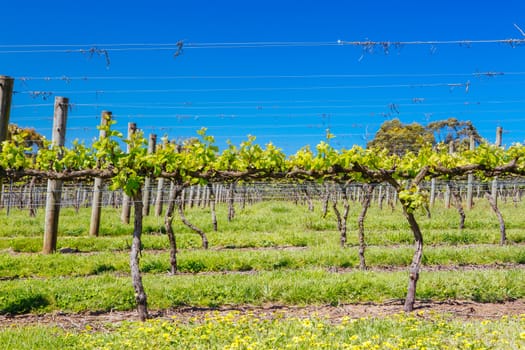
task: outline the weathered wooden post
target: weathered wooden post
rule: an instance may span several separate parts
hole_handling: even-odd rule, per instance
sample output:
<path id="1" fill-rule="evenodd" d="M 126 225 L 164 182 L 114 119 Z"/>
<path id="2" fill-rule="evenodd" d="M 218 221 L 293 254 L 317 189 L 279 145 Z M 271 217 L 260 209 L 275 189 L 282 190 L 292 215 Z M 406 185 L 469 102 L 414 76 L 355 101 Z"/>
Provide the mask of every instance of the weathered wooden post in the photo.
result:
<path id="1" fill-rule="evenodd" d="M 216 213 L 216 209 L 215 211 L 216 205 L 216 198 L 215 191 L 214 186 L 212 183 L 208 182 L 207 186 L 208 190 L 209 196 L 208 195 L 210 209 L 211 213 L 212 223 L 214 231 L 218 231 L 218 227 Z"/>
<path id="2" fill-rule="evenodd" d="M 14 83 L 14 79 L 10 77 L 4 76 L 0 76 L 0 151 L 2 147 L 1 143 L 7 139 L 8 130 L 10 113 L 11 102 Z M 4 203 L 4 188 L 3 183 L 1 187 L 0 198 L 0 207 L 3 207 Z M 10 193 L 7 197 L 10 198 Z M 2 182 L 0 178 L 0 183 Z"/>
<path id="3" fill-rule="evenodd" d="M 129 224 L 130 220 L 131 208 L 131 201 L 129 196 L 124 193 L 123 192 L 122 204 L 121 221 L 125 224 Z M 128 132 L 127 136 L 128 140 L 130 140 L 137 129 L 136 123 L 134 123 L 130 122 L 129 124 L 128 122 Z M 128 143 L 127 149 L 128 153 L 130 150 L 130 146 Z"/>
<path id="4" fill-rule="evenodd" d="M 6 76 L 0 76 L 0 151 L 1 149 L 1 143 L 7 139 L 8 129 L 10 114 L 11 105 L 13 88 L 14 84 L 14 79 L 10 77 Z"/>
<path id="5" fill-rule="evenodd" d="M 162 214 L 163 206 L 163 196 L 164 178 L 158 178 L 157 183 L 157 189 L 155 203 L 155 216 L 159 218 Z"/>
<path id="6" fill-rule="evenodd" d="M 431 180 L 430 189 L 430 200 L 429 198 L 430 205 L 432 208 L 435 204 L 436 194 L 436 178 L 432 178 Z"/>
<path id="7" fill-rule="evenodd" d="M 445 206 L 447 209 L 450 208 L 451 198 L 451 188 L 449 183 L 448 182 L 446 186 L 445 199 L 444 197 L 445 202 Z M 454 152 L 454 142 L 452 141 L 450 141 L 449 146 L 449 154 L 453 154 Z"/>
<path id="8" fill-rule="evenodd" d="M 103 182 L 102 178 L 98 177 L 94 179 L 93 195 L 92 200 L 92 208 L 90 224 L 89 235 L 92 236 L 98 236 L 100 227 L 100 218 L 102 202 L 102 190 Z M 99 134 L 99 138 L 102 139 L 106 137 L 106 131 L 104 127 L 107 125 L 112 118 L 112 112 L 108 111 L 103 111 L 101 114 L 101 127 Z"/>
<path id="9" fill-rule="evenodd" d="M 467 179 L 467 209 L 471 210 L 473 206 L 473 185 L 474 175 L 472 174 L 468 174 Z M 469 148 L 472 152 L 475 148 L 475 142 L 474 137 L 475 136 L 471 135 L 470 136 L 469 142 L 470 140 Z"/>
<path id="10" fill-rule="evenodd" d="M 188 203 L 189 207 L 191 208 L 193 207 L 194 195 L 194 190 L 195 190 L 194 186 L 192 186 L 189 188 Z"/>
<path id="11" fill-rule="evenodd" d="M 143 216 L 149 216 L 150 208 L 151 188 L 151 179 L 149 176 L 145 178 L 143 196 Z M 156 134 L 150 134 L 149 138 L 148 147 L 148 151 L 147 149 L 148 154 L 152 154 L 155 152 L 157 136 Z"/>
<path id="12" fill-rule="evenodd" d="M 197 184 L 196 189 L 197 193 L 196 194 L 195 204 L 198 208 L 200 206 L 201 200 L 201 188 L 200 184 Z"/>
<path id="13" fill-rule="evenodd" d="M 44 238 L 43 247 L 43 254 L 50 254 L 56 251 L 60 207 L 61 203 L 62 181 L 58 180 L 48 180 L 47 189 Z M 63 147 L 65 142 L 66 125 L 69 102 L 68 98 L 56 96 L 54 106 L 54 114 L 52 136 L 52 145 L 58 147 Z M 58 157 L 62 157 L 62 152 L 59 152 Z"/>
<path id="14" fill-rule="evenodd" d="M 157 183 L 157 189 L 155 203 L 155 215 L 156 217 L 160 217 L 162 215 L 164 198 L 164 189 L 165 179 L 161 177 L 162 178 L 158 178 Z M 167 138 L 163 138 L 163 142 L 162 147 L 165 147 L 169 142 Z"/>
<path id="15" fill-rule="evenodd" d="M 487 192 L 484 196 L 487 198 L 492 209 L 498 218 L 500 226 L 500 245 L 506 244 L 506 228 L 505 224 L 504 219 L 499 209 L 497 204 L 498 190 L 498 181 L 497 176 L 493 178 L 491 193 Z M 495 146 L 500 147 L 502 143 L 502 128 L 497 126 L 496 133 L 496 139 Z"/>
<path id="16" fill-rule="evenodd" d="M 498 195 L 498 182 L 497 177 L 494 177 L 493 181 L 492 182 L 491 194 L 495 204 L 497 205 Z M 503 129 L 499 125 L 496 129 L 496 135 L 495 146 L 497 147 L 501 147 L 502 143 L 502 135 Z"/>

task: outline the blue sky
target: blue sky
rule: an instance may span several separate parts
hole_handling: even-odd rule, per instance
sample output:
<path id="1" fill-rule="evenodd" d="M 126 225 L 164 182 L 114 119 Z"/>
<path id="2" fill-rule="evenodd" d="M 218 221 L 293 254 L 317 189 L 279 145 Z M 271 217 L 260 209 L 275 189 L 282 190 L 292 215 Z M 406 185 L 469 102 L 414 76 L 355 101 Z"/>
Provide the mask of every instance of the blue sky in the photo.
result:
<path id="1" fill-rule="evenodd" d="M 96 136 L 102 110 L 112 111 L 118 123 L 117 128 L 124 132 L 128 122 L 134 122 L 145 132 L 178 139 L 194 136 L 196 130 L 206 126 L 222 148 L 228 138 L 236 145 L 252 133 L 261 144 L 271 141 L 291 154 L 304 145 L 314 145 L 324 139 L 327 127 L 336 136 L 332 144 L 339 148 L 366 144 L 385 120 L 397 118 L 404 122 L 426 123 L 451 117 L 472 121 L 484 137 L 493 142 L 496 126 L 504 127 L 503 144 L 525 141 L 525 46 L 505 43 L 475 43 L 483 40 L 525 39 L 515 25 L 525 30 L 525 1 L 488 2 L 470 1 L 165 1 L 31 1 L 2 1 L 3 29 L 0 38 L 0 74 L 16 77 L 10 122 L 36 129 L 50 138 L 54 96 L 68 96 L 72 105 L 68 119 L 67 141 L 79 138 L 89 142 Z M 387 51 L 377 46 L 370 50 L 344 42 L 370 40 L 395 42 L 438 41 L 434 44 L 390 46 Z M 179 40 L 184 42 L 182 55 L 175 57 Z M 472 40 L 470 44 L 445 44 L 441 42 Z"/>

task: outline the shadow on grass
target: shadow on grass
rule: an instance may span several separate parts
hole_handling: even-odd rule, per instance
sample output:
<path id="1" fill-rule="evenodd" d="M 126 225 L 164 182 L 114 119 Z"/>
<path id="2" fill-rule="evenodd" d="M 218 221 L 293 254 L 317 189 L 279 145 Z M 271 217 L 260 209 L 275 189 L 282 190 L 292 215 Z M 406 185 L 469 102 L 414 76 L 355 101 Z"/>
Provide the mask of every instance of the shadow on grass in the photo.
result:
<path id="1" fill-rule="evenodd" d="M 99 264 L 92 269 L 90 274 L 97 275 L 107 272 L 117 271 L 116 270 L 116 269 L 113 265 L 105 264 Z"/>
<path id="2" fill-rule="evenodd" d="M 49 300 L 44 296 L 40 294 L 36 294 L 38 295 L 33 295 L 23 298 L 15 300 L 9 303 L 4 307 L 0 309 L 0 314 L 5 314 L 12 315 L 28 313 L 35 310 L 42 308 L 50 304 Z"/>

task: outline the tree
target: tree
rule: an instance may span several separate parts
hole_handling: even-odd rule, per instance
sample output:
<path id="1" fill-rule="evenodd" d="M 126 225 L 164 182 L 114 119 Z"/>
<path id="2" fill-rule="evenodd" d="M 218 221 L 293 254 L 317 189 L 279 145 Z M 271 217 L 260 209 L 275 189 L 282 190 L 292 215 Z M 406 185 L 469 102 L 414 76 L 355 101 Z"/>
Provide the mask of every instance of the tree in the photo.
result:
<path id="1" fill-rule="evenodd" d="M 453 141 L 455 150 L 465 150 L 469 148 L 469 139 L 472 134 L 476 143 L 479 144 L 483 142 L 483 138 L 479 134 L 477 130 L 470 121 L 460 121 L 455 118 L 448 118 L 450 119 L 432 122 L 425 126 L 415 122 L 411 124 L 405 124 L 396 119 L 385 121 L 377 132 L 373 140 L 367 144 L 367 148 L 373 148 L 388 149 L 390 154 L 403 155 L 408 152 L 416 153 L 426 144 L 430 144 L 434 145 L 442 143 L 447 144 Z"/>
<path id="2" fill-rule="evenodd" d="M 417 153 L 422 146 L 428 143 L 434 144 L 435 142 L 434 134 L 419 123 L 405 124 L 401 123 L 398 119 L 393 119 L 383 123 L 372 141 L 367 144 L 367 148 L 373 148 L 388 149 L 391 155 L 392 154 L 402 155 L 410 151 L 411 152 Z"/>
<path id="3" fill-rule="evenodd" d="M 485 141 L 483 139 L 479 134 L 477 130 L 474 126 L 471 121 L 460 121 L 455 118 L 448 118 L 450 119 L 428 123 L 426 127 L 427 130 L 433 133 L 436 139 L 437 143 L 443 143 L 448 144 L 453 141 L 455 150 L 464 150 L 469 149 L 470 140 L 470 136 L 473 136 L 475 143 L 479 144 Z"/>

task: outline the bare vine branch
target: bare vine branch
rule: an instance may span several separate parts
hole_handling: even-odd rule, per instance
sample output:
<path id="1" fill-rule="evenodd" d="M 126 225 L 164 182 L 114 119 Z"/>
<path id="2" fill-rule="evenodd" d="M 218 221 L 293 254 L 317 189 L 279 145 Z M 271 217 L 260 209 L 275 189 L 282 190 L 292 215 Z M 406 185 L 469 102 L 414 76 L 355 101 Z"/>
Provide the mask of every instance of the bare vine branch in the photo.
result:
<path id="1" fill-rule="evenodd" d="M 176 58 L 181 55 L 182 55 L 183 51 L 184 42 L 181 40 L 179 40 L 176 44 L 177 48 L 176 52 L 174 54 L 174 58 Z"/>
<path id="2" fill-rule="evenodd" d="M 110 64 L 110 59 L 108 51 L 105 49 L 100 49 L 96 47 L 93 47 L 87 50 L 81 49 L 79 52 L 91 58 L 95 55 L 100 56 L 104 56 L 106 63 L 106 68 L 109 68 Z"/>

